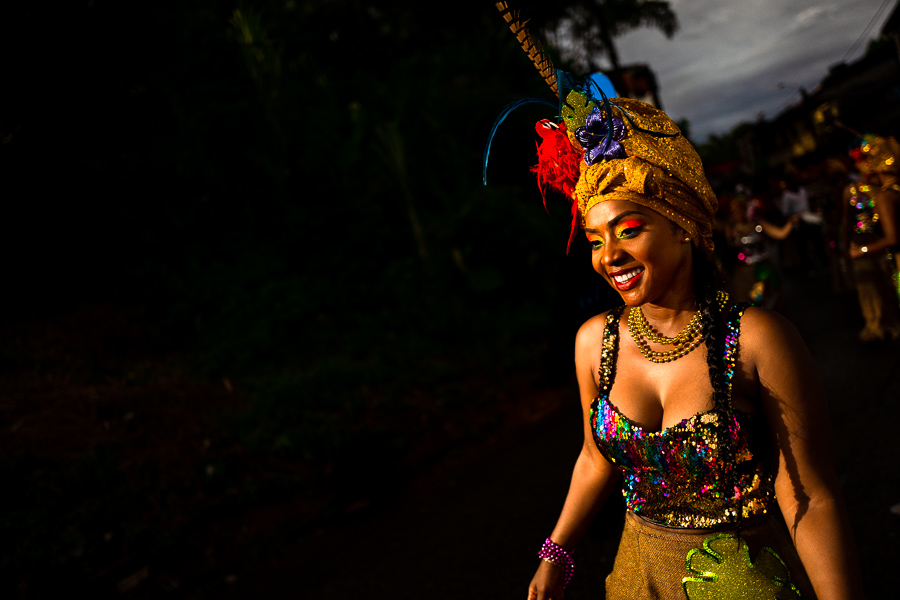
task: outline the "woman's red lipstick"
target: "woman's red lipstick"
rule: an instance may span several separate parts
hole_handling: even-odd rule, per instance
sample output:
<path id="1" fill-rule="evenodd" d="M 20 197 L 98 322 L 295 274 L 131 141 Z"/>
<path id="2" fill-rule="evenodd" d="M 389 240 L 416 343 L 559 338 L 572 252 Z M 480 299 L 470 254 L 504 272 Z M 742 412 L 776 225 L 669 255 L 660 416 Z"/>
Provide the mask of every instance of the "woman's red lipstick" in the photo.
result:
<path id="1" fill-rule="evenodd" d="M 643 267 L 636 267 L 631 269 L 627 269 L 609 273 L 610 278 L 616 288 L 620 291 L 626 291 L 636 286 L 640 281 L 645 270 Z"/>

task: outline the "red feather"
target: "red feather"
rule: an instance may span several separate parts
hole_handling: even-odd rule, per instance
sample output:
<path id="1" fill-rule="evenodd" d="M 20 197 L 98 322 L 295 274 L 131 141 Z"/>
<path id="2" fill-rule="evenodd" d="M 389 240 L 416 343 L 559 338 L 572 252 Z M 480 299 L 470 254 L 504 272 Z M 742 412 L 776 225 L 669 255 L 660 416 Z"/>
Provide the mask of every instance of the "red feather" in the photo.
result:
<path id="1" fill-rule="evenodd" d="M 542 120 L 537 123 L 535 128 L 542 140 L 537 145 L 538 164 L 532 167 L 531 171 L 535 173 L 546 211 L 546 192 L 548 188 L 564 195 L 571 202 L 572 224 L 567 249 L 568 254 L 578 228 L 578 215 L 577 204 L 573 196 L 580 173 L 580 164 L 583 152 L 574 148 L 568 137 L 565 124 L 557 125 L 548 120 Z"/>

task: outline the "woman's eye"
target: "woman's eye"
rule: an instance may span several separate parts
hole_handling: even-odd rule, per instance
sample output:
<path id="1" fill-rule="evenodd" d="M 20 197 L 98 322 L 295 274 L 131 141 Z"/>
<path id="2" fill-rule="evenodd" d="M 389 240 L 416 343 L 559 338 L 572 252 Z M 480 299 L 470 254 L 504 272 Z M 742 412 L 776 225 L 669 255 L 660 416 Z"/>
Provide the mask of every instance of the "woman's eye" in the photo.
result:
<path id="1" fill-rule="evenodd" d="M 603 245 L 603 241 L 599 239 L 595 239 L 597 240 L 592 240 L 590 241 L 592 249 L 595 250 L 601 249 Z"/>
<path id="2" fill-rule="evenodd" d="M 617 231 L 617 237 L 620 239 L 628 239 L 633 237 L 639 233 L 645 222 L 638 220 L 631 220 L 622 224 L 620 228 Z"/>

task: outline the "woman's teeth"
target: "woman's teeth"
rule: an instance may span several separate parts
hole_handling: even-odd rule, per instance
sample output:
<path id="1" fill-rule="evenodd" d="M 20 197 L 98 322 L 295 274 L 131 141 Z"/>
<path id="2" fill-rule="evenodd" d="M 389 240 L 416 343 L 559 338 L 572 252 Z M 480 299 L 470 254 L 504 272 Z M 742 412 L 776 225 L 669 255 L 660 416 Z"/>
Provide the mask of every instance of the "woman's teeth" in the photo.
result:
<path id="1" fill-rule="evenodd" d="M 645 269 L 641 268 L 636 268 L 621 274 L 614 275 L 613 278 L 617 283 L 624 283 L 630 280 L 637 275 L 641 273 Z"/>

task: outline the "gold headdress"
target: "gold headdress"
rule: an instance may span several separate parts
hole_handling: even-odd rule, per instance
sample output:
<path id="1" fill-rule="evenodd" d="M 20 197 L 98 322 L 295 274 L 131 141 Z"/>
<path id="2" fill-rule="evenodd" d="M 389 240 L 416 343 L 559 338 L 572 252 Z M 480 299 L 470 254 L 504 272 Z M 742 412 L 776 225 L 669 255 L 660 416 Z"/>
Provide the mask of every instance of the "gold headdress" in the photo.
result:
<path id="1" fill-rule="evenodd" d="M 579 145 L 586 151 L 575 190 L 575 199 L 582 219 L 593 206 L 605 200 L 627 200 L 647 207 L 661 214 L 685 230 L 698 246 L 708 254 L 712 252 L 712 230 L 718 202 L 705 176 L 700 158 L 674 122 L 663 112 L 648 104 L 627 98 L 610 99 L 597 106 L 583 93 L 572 91 L 567 97 L 567 106 L 563 107 L 562 114 L 572 146 Z M 607 151 L 602 150 L 607 138 L 620 148 L 609 142 Z M 590 151 L 596 148 L 601 149 L 593 158 Z"/>
<path id="2" fill-rule="evenodd" d="M 609 98 L 604 89 L 613 90 L 605 76 L 596 74 L 578 86 L 569 74 L 558 71 L 550 78 L 552 65 L 532 39 L 517 14 L 511 13 L 505 2 L 498 2 L 497 6 L 524 49 L 553 91 L 559 93 L 560 123 L 545 120 L 538 123 L 536 129 L 541 138 L 538 147 L 538 164 L 534 168 L 542 193 L 548 188 L 561 192 L 572 202 L 572 226 L 569 245 L 588 211 L 599 202 L 614 199 L 629 200 L 658 212 L 684 229 L 698 246 L 708 254 L 713 251 L 712 232 L 717 200 L 705 177 L 699 156 L 671 119 L 653 106 L 628 98 Z M 486 172 L 491 140 L 499 125 L 511 111 L 525 103 L 546 101 L 527 99 L 509 104 L 495 123 L 486 146 L 484 166 Z"/>

